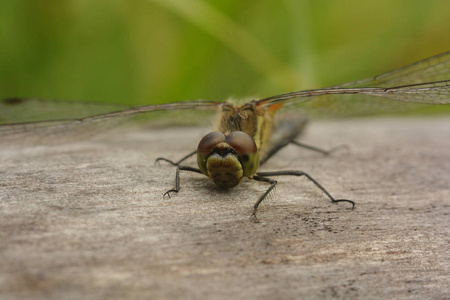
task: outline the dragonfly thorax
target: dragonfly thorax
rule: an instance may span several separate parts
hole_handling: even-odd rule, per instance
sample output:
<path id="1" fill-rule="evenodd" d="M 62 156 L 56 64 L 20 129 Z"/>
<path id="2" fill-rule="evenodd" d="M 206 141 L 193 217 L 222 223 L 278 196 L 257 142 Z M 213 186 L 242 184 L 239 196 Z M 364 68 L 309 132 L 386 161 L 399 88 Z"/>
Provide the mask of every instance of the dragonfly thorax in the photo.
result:
<path id="1" fill-rule="evenodd" d="M 200 142 L 197 149 L 197 160 L 200 171 L 209 177 L 220 187 L 227 188 L 231 188 L 239 184 L 243 177 L 251 177 L 256 172 L 259 162 L 258 151 L 255 142 L 247 133 L 236 131 L 226 135 L 220 132 L 212 132 L 206 135 Z"/>

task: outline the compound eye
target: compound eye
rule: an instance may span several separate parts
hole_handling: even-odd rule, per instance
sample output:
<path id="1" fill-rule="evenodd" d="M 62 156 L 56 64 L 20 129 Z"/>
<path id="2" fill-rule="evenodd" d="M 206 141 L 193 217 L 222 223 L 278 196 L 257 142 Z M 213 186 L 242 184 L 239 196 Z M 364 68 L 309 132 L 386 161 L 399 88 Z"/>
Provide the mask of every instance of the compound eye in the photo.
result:
<path id="1" fill-rule="evenodd" d="M 227 134 L 225 141 L 236 151 L 240 158 L 242 163 L 243 170 L 244 176 L 250 177 L 256 172 L 259 164 L 259 156 L 257 147 L 254 140 L 247 134 L 241 131 L 231 132 L 228 136 Z"/>
<path id="2" fill-rule="evenodd" d="M 240 156 L 246 155 L 253 154 L 257 152 L 257 147 L 254 140 L 247 134 L 241 131 L 236 131 L 227 135 L 225 139 L 226 143 L 230 145 Z"/>
<path id="3" fill-rule="evenodd" d="M 197 152 L 198 154 L 207 155 L 213 150 L 215 146 L 221 142 L 225 141 L 225 136 L 223 133 L 219 132 L 211 132 L 202 138 L 202 139 L 199 143 L 197 148 Z"/>

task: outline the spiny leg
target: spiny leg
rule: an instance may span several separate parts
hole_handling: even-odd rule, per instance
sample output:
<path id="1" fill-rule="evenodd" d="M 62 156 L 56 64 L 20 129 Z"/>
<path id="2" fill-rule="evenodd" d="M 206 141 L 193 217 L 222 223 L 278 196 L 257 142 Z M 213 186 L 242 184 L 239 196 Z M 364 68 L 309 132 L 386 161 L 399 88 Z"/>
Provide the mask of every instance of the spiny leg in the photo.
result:
<path id="1" fill-rule="evenodd" d="M 267 182 L 271 184 L 271 185 L 266 191 L 258 200 L 255 204 L 253 212 L 251 217 L 254 217 L 257 221 L 256 215 L 257 209 L 260 204 L 267 196 L 277 183 L 274 179 L 269 178 L 266 176 L 305 176 L 321 190 L 324 192 L 333 203 L 346 202 L 352 204 L 352 211 L 355 206 L 355 202 L 351 200 L 345 199 L 335 199 L 321 184 L 308 174 L 302 171 L 290 170 L 287 171 L 262 172 L 255 173 L 257 174 L 253 177 L 255 180 Z"/>
<path id="2" fill-rule="evenodd" d="M 314 183 L 318 188 L 324 192 L 333 203 L 343 202 L 347 202 L 351 204 L 352 204 L 352 208 L 353 210 L 355 206 L 355 202 L 351 200 L 345 199 L 336 199 L 317 181 L 311 176 L 308 174 L 302 171 L 294 170 L 286 170 L 288 171 L 284 171 L 262 172 L 258 172 L 257 175 L 261 177 L 272 176 L 303 176 L 307 177 L 310 181 Z"/>
<path id="3" fill-rule="evenodd" d="M 174 192 L 177 193 L 179 192 L 180 188 L 180 171 L 188 171 L 202 174 L 202 173 L 199 169 L 187 166 L 182 166 L 178 165 L 176 170 L 175 183 L 175 188 L 167 191 L 163 194 L 163 197 L 167 195 L 170 199 L 170 193 Z"/>
<path id="4" fill-rule="evenodd" d="M 254 209 L 251 216 L 249 217 L 254 219 L 254 222 L 258 223 L 259 221 L 256 216 L 256 214 L 258 207 L 260 204 L 269 194 L 275 187 L 277 183 L 277 181 L 271 178 L 262 177 L 257 175 L 254 175 L 253 178 L 254 180 L 266 182 L 270 183 L 270 187 L 265 191 L 263 195 L 262 194 L 256 203 L 255 202 Z"/>
<path id="5" fill-rule="evenodd" d="M 168 159 L 161 157 L 160 157 L 155 160 L 155 164 L 159 162 L 160 161 L 164 161 L 169 163 L 175 166 L 178 166 L 184 161 L 197 153 L 197 151 L 195 150 L 182 158 L 176 162 L 174 162 Z"/>

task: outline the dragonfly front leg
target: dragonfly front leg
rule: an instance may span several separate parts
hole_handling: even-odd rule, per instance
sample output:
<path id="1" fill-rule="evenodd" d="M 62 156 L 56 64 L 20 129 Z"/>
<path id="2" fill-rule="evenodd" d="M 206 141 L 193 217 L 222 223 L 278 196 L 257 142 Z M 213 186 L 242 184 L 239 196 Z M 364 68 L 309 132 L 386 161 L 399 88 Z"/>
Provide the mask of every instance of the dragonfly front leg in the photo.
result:
<path id="1" fill-rule="evenodd" d="M 273 179 L 259 176 L 258 175 L 254 175 L 253 178 L 254 180 L 266 182 L 270 183 L 270 186 L 258 200 L 256 203 L 255 203 L 253 212 L 250 218 L 253 218 L 253 220 L 255 223 L 259 223 L 259 221 L 256 216 L 256 214 L 258 207 L 260 204 L 269 194 L 275 187 L 277 183 L 277 181 Z"/>
<path id="2" fill-rule="evenodd" d="M 332 203 L 347 202 L 351 204 L 353 210 L 355 206 L 355 202 L 351 200 L 345 199 L 335 199 L 321 184 L 308 174 L 302 171 L 290 170 L 286 171 L 262 172 L 255 173 L 257 174 L 252 178 L 258 181 L 262 181 L 270 183 L 271 185 L 266 191 L 258 200 L 255 204 L 253 212 L 251 216 L 255 218 L 256 222 L 258 221 L 256 217 L 256 213 L 259 205 L 267 196 L 273 189 L 278 182 L 273 179 L 266 177 L 269 176 L 305 176 L 313 183 L 323 192 L 328 196 Z"/>
<path id="3" fill-rule="evenodd" d="M 163 197 L 167 195 L 170 199 L 170 193 L 178 193 L 180 189 L 180 171 L 188 171 L 202 174 L 202 173 L 199 169 L 187 166 L 183 166 L 177 165 L 175 180 L 175 188 L 167 191 L 163 194 Z"/>
<path id="4" fill-rule="evenodd" d="M 197 153 L 196 149 L 195 151 L 192 152 L 185 156 L 179 160 L 175 162 L 172 161 L 168 159 L 161 157 L 160 157 L 155 160 L 155 164 L 159 162 L 160 161 L 164 161 L 169 163 L 175 166 L 178 166 L 184 161 Z"/>

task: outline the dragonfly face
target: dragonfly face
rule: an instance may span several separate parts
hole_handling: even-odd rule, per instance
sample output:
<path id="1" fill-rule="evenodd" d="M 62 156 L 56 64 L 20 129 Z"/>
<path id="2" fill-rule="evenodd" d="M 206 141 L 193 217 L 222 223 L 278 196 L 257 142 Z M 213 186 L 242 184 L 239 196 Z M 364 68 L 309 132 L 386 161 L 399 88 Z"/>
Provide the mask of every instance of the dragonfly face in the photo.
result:
<path id="1" fill-rule="evenodd" d="M 200 171 L 204 174 L 212 179 L 216 185 L 222 188 L 232 188 L 239 184 L 243 177 L 252 177 L 258 168 L 259 156 L 258 149 L 254 140 L 247 134 L 241 131 L 235 131 L 226 135 L 221 132 L 212 132 L 206 135 L 200 142 L 197 148 L 197 160 Z"/>

